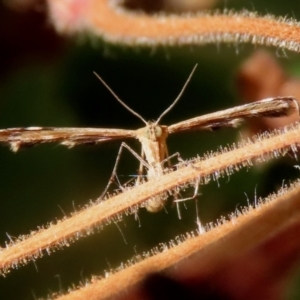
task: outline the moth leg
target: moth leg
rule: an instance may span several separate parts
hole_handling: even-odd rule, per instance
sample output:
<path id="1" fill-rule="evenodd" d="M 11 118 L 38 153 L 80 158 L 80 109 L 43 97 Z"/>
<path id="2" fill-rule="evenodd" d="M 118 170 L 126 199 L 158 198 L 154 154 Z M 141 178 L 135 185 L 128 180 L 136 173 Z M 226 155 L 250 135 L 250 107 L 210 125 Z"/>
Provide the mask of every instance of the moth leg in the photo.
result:
<path id="1" fill-rule="evenodd" d="M 202 194 L 200 193 L 199 192 L 200 178 L 197 178 L 195 182 L 194 196 L 188 198 L 182 199 L 179 201 L 194 200 L 195 200 L 196 216 L 196 222 L 198 229 L 198 233 L 201 234 L 205 232 L 205 228 L 202 226 L 201 221 L 199 215 L 198 202 L 198 198 L 196 197 Z"/>
<path id="2" fill-rule="evenodd" d="M 173 203 L 175 203 L 177 207 L 178 215 L 179 219 L 181 219 L 181 216 L 179 208 L 179 204 L 180 202 L 184 202 L 190 200 L 196 200 L 197 202 L 197 197 L 202 194 L 200 193 L 199 192 L 200 177 L 195 180 L 194 187 L 195 185 L 194 192 L 193 196 L 185 198 L 178 198 L 179 192 L 174 192 L 173 196 L 174 198 Z M 197 210 L 197 225 L 198 223 L 198 212 Z M 197 208 L 197 205 L 196 206 Z"/>
<path id="3" fill-rule="evenodd" d="M 169 156 L 168 157 L 167 147 L 166 150 L 166 158 L 161 162 L 162 166 L 163 166 L 165 162 L 167 162 L 170 169 L 172 168 L 171 161 L 172 158 L 177 157 L 177 160 L 180 162 L 184 162 L 179 153 L 180 152 L 177 152 Z M 177 212 L 178 214 L 178 218 L 181 219 L 181 215 L 180 210 L 179 203 L 174 200 L 177 200 L 178 198 L 179 193 L 177 192 L 173 192 L 172 194 L 174 201 L 173 199 L 173 203 L 176 203 Z"/>
<path id="4" fill-rule="evenodd" d="M 123 149 L 125 148 L 135 157 L 140 161 L 140 168 L 144 166 L 147 168 L 149 168 L 149 166 L 143 158 L 136 153 L 133 149 L 129 147 L 126 143 L 122 142 L 122 143 L 119 149 L 115 163 L 113 170 L 107 185 L 106 187 L 100 196 L 97 201 L 101 201 L 103 199 L 112 183 L 116 181 L 115 180 L 117 177 L 117 169 L 121 156 Z"/>
<path id="5" fill-rule="evenodd" d="M 183 202 L 188 200 L 192 200 L 196 199 L 197 196 L 201 195 L 201 193 L 199 193 L 199 190 L 200 178 L 197 178 L 195 181 L 195 187 L 193 196 L 185 198 L 177 199 L 173 201 L 176 203 Z"/>
<path id="6" fill-rule="evenodd" d="M 184 161 L 181 157 L 179 153 L 180 152 L 177 152 L 169 156 L 168 157 L 167 155 L 165 159 L 161 161 L 162 167 L 166 162 L 168 163 L 168 167 L 172 168 L 170 167 L 172 167 L 171 160 L 172 158 L 177 157 L 178 162 L 184 162 Z"/>
<path id="7" fill-rule="evenodd" d="M 138 176 L 135 184 L 136 186 L 139 185 L 143 174 L 144 169 L 145 165 L 148 169 L 149 167 L 150 166 L 146 163 L 145 158 L 145 153 L 142 147 L 141 155 L 139 161 L 140 159 L 140 163 L 138 171 Z"/>

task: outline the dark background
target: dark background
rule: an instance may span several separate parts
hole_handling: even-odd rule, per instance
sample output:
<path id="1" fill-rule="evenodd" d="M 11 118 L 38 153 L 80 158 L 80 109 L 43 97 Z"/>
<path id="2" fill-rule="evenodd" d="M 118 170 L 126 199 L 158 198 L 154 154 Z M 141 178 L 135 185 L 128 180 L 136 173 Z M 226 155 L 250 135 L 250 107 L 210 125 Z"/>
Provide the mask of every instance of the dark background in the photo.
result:
<path id="1" fill-rule="evenodd" d="M 160 48 L 155 50 L 133 49 L 108 45 L 96 40 L 92 42 L 74 38 L 66 38 L 56 35 L 40 10 L 20 11 L 10 10 L 0 2 L 0 128 L 28 126 L 95 127 L 136 129 L 143 126 L 142 122 L 121 106 L 95 77 L 92 72 L 96 71 L 127 104 L 148 120 L 155 120 L 177 96 L 195 63 L 199 64 L 197 71 L 182 98 L 169 114 L 163 118 L 162 124 L 170 124 L 195 116 L 233 106 L 240 103 L 236 92 L 235 75 L 239 66 L 257 47 L 249 45 L 212 45 L 200 47 L 183 47 L 178 49 Z M 9 236 L 13 239 L 53 220 L 60 219 L 98 197 L 106 185 L 114 164 L 121 141 L 117 141 L 95 146 L 82 146 L 69 149 L 55 144 L 39 146 L 13 153 L 6 147 L 0 147 L 0 245 L 4 248 Z M 0 299 L 33 299 L 44 296 L 51 292 L 66 290 L 70 285 L 84 280 L 92 275 L 103 275 L 105 270 L 110 270 L 133 256 L 186 232 L 197 229 L 196 220 L 195 201 L 189 201 L 182 209 L 182 220 L 178 219 L 176 209 L 167 206 L 167 210 L 152 215 L 141 209 L 138 223 L 133 216 L 125 217 L 119 226 L 127 242 L 125 243 L 116 225 L 112 224 L 99 233 L 83 239 L 69 247 L 12 272 L 0 280 Z M 203 224 L 213 221 L 247 204 L 247 194 L 250 202 L 254 202 L 255 195 L 264 196 L 282 184 L 282 180 L 296 176 L 298 171 L 293 168 L 294 161 L 290 159 L 276 162 L 240 172 L 203 187 L 198 202 L 200 218 Z M 179 134 L 168 139 L 169 153 L 179 152 L 184 160 L 233 142 L 239 137 L 239 130 L 228 130 Z M 277 2 L 257 0 L 253 1 L 227 1 L 226 7 L 254 9 L 262 14 L 288 15 L 300 19 L 299 4 L 293 0 Z M 297 54 L 270 48 L 290 74 L 299 74 L 300 62 Z M 118 172 L 121 179 L 126 181 L 137 172 L 138 163 L 129 153 L 124 153 Z M 141 147 L 135 140 L 127 142 L 139 153 Z M 189 190 L 186 195 L 191 195 L 194 190 Z M 291 294 L 297 292 L 293 288 Z"/>

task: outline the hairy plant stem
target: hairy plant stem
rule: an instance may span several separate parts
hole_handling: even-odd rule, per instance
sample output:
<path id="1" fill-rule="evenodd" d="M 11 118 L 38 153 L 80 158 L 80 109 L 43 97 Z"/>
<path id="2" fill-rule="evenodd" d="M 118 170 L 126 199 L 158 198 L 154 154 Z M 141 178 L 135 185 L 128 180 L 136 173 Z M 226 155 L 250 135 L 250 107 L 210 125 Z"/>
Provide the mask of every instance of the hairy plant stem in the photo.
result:
<path id="1" fill-rule="evenodd" d="M 140 12 L 130 11 L 122 7 L 118 1 L 110 0 L 91 0 L 81 7 L 81 14 L 65 16 L 64 11 L 68 8 L 68 4 L 62 4 L 55 0 L 49 0 L 49 13 L 53 24 L 59 32 L 69 34 L 81 32 L 87 32 L 97 37 L 102 37 L 105 41 L 134 47 L 139 46 L 155 47 L 161 45 L 165 46 L 172 45 L 176 46 L 189 45 L 197 45 L 227 43 L 251 43 L 257 45 L 275 46 L 297 52 L 300 50 L 300 25 L 296 20 L 284 18 L 279 18 L 269 15 L 261 17 L 254 13 L 245 11 L 237 12 L 225 11 L 224 13 L 216 12 L 203 12 L 196 14 L 170 15 L 158 14 L 160 15 L 149 15 Z"/>
<path id="2" fill-rule="evenodd" d="M 256 209 L 252 207 L 244 210 L 243 214 L 236 216 L 232 216 L 230 220 L 221 222 L 216 227 L 205 233 L 200 235 L 186 234 L 186 236 L 178 237 L 177 241 L 172 241 L 168 244 L 163 245 L 147 254 L 151 257 L 143 256 L 134 258 L 124 266 L 120 267 L 118 272 L 110 274 L 107 278 L 94 279 L 91 283 L 66 295 L 58 296 L 55 300 L 92 299 L 105 299 L 121 293 L 126 300 L 131 298 L 126 296 L 128 289 L 136 288 L 139 283 L 148 275 L 155 272 L 159 272 L 163 270 L 175 278 L 184 277 L 186 273 L 191 277 L 199 272 L 202 276 L 212 274 L 226 262 L 247 251 L 254 245 L 258 244 L 268 236 L 277 232 L 286 224 L 286 219 L 288 216 L 290 222 L 299 219 L 300 213 L 300 182 L 298 181 L 289 188 L 285 187 L 276 194 L 272 195 L 268 199 L 258 203 Z M 284 256 L 294 255 L 300 250 L 300 241 L 293 245 Z M 198 263 L 195 266 L 195 257 Z M 259 227 L 261 230 L 254 230 Z M 176 268 L 169 268 L 176 265 Z M 188 258 L 193 254 L 193 258 Z"/>

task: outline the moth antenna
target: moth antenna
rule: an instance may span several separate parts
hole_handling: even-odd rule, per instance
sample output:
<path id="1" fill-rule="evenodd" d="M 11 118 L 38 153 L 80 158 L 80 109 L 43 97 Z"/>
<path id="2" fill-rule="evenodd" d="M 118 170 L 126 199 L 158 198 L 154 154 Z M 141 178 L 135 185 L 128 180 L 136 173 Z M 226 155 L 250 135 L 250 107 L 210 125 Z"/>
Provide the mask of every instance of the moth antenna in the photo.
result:
<path id="1" fill-rule="evenodd" d="M 95 72 L 93 72 L 94 74 L 108 90 L 119 103 L 134 115 L 144 122 L 147 126 L 148 124 L 146 120 L 139 114 L 132 109 L 121 100 L 116 94 L 102 78 Z"/>
<path id="2" fill-rule="evenodd" d="M 173 102 L 159 117 L 155 123 L 156 126 L 160 121 L 164 115 L 165 115 L 174 107 L 181 97 L 186 88 L 192 77 L 198 65 L 197 63 L 192 70 L 189 76 L 184 85 L 179 94 Z"/>

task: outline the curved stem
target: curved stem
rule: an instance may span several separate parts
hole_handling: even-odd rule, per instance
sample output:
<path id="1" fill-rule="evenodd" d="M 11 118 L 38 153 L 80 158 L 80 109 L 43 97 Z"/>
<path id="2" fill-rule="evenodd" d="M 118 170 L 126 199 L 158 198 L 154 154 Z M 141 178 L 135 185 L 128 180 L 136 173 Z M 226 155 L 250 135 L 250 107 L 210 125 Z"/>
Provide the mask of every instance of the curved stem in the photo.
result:
<path id="1" fill-rule="evenodd" d="M 72 33 L 86 31 L 109 42 L 133 46 L 141 46 L 154 47 L 160 45 L 184 45 L 189 44 L 200 45 L 214 43 L 250 43 L 258 45 L 269 45 L 299 52 L 300 48 L 300 26 L 298 22 L 291 19 L 279 18 L 269 15 L 260 17 L 255 13 L 245 11 L 239 12 L 204 12 L 193 14 L 171 15 L 151 15 L 127 10 L 119 5 L 117 1 L 101 0 L 92 0 L 79 4 L 74 9 L 75 4 L 64 4 L 56 0 L 48 0 L 50 18 L 58 31 L 66 33 Z M 64 13 L 69 10 L 68 14 Z"/>

